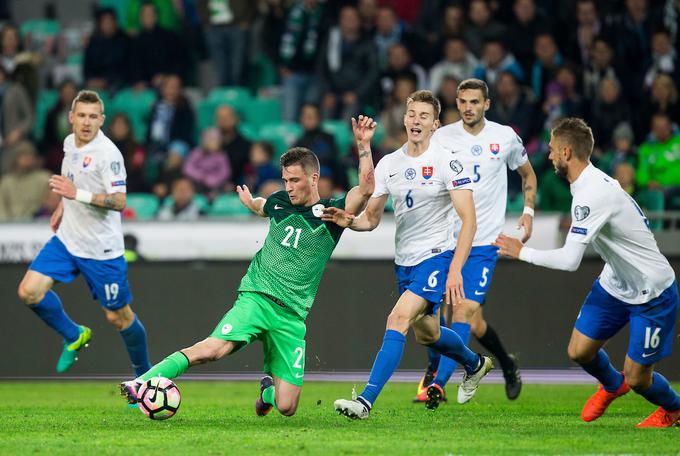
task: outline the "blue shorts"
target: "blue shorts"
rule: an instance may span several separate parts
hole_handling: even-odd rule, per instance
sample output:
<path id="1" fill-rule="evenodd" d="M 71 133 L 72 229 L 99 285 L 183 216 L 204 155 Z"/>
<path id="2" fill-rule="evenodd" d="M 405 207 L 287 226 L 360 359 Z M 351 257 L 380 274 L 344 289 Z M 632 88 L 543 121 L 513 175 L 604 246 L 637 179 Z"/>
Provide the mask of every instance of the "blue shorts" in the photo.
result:
<path id="1" fill-rule="evenodd" d="M 99 260 L 82 258 L 70 254 L 64 244 L 54 235 L 44 246 L 28 268 L 60 282 L 68 283 L 73 281 L 81 272 L 87 283 L 94 299 L 98 299 L 102 306 L 109 310 L 118 310 L 133 301 L 127 277 L 127 264 L 123 256 L 108 260 Z"/>
<path id="2" fill-rule="evenodd" d="M 462 269 L 462 273 L 464 285 L 465 298 L 479 303 L 483 305 L 489 288 L 498 257 L 498 248 L 492 245 L 484 246 L 473 246 L 467 259 Z"/>
<path id="3" fill-rule="evenodd" d="M 433 304 L 428 310 L 428 314 L 432 314 L 436 315 L 444 295 L 446 282 L 449 268 L 453 257 L 453 251 L 449 250 L 435 256 L 427 259 L 416 265 L 412 266 L 405 266 L 395 265 L 395 272 L 397 280 L 399 296 L 408 290 Z"/>
<path id="4" fill-rule="evenodd" d="M 596 340 L 607 340 L 614 336 L 617 332 L 630 322 L 630 335 L 627 355 L 635 362 L 645 365 L 652 365 L 671 354 L 675 322 L 677 317 L 679 304 L 677 282 L 675 282 L 660 295 L 647 303 L 638 305 L 628 304 L 612 296 L 603 289 L 598 279 L 594 284 L 584 302 L 575 324 L 575 328 L 586 336 Z"/>

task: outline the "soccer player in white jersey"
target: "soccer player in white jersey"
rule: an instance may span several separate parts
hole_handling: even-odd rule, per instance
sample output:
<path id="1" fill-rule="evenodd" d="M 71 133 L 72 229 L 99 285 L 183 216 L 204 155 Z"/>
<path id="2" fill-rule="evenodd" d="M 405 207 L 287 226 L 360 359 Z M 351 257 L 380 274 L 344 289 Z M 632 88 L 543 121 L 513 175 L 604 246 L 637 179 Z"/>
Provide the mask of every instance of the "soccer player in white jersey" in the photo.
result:
<path id="1" fill-rule="evenodd" d="M 507 353 L 496 332 L 483 318 L 481 306 L 485 303 L 486 294 L 490 286 L 497 259 L 497 250 L 492 244 L 504 227 L 507 195 L 507 168 L 517 171 L 522 176 L 525 209 L 517 224 L 524 229 L 523 243 L 530 238 L 532 230 L 533 214 L 537 185 L 536 176 L 529 161 L 522 141 L 512 128 L 485 119 L 485 113 L 490 107 L 487 84 L 480 79 L 467 79 L 460 83 L 457 90 L 457 105 L 462 120 L 438 129 L 432 139 L 456 158 L 450 162 L 453 167 L 457 161 L 470 171 L 474 187 L 474 197 L 477 220 L 477 229 L 469 256 L 462 270 L 466 300 L 453 308 L 453 321 L 451 327 L 467 344 L 471 333 L 500 362 L 505 380 L 506 396 L 513 401 L 519 396 L 522 384 L 518 367 L 513 357 Z M 430 361 L 424 377 L 418 387 L 416 402 L 426 402 L 428 408 L 436 408 L 444 396 L 444 387 L 456 368 L 456 362 L 428 349 Z"/>
<path id="2" fill-rule="evenodd" d="M 440 102 L 428 91 L 417 91 L 407 99 L 404 119 L 408 140 L 404 146 L 380 160 L 375 171 L 375 190 L 365 210 L 358 217 L 336 208 L 326 208 L 324 218 L 356 231 L 370 231 L 379 224 L 389 194 L 393 198 L 396 222 L 395 245 L 395 268 L 400 296 L 387 319 L 387 327 L 381 349 L 377 355 L 367 384 L 359 396 L 351 400 L 339 399 L 333 404 L 338 412 L 354 419 L 366 419 L 380 392 L 398 366 L 402 356 L 407 332 L 412 326 L 418 343 L 431 347 L 461 363 L 466 373 L 458 394 L 466 402 L 472 398 L 481 380 L 493 367 L 491 359 L 470 351 L 455 332 L 448 328 L 440 326 L 438 311 L 443 298 L 447 302 L 460 301 L 464 298 L 462 268 L 468 255 L 476 227 L 474 203 L 471 188 L 471 178 L 463 166 L 450 166 L 451 156 L 429 141 L 439 124 Z M 454 238 L 456 212 L 462 221 L 458 240 Z"/>
<path id="3" fill-rule="evenodd" d="M 605 262 L 604 268 L 585 299 L 575 323 L 568 349 L 569 357 L 600 382 L 599 390 L 587 400 L 581 415 L 583 420 L 588 422 L 599 418 L 613 400 L 627 393 L 630 388 L 659 408 L 637 427 L 670 427 L 680 421 L 680 395 L 673 391 L 665 378 L 654 370 L 654 364 L 670 355 L 679 303 L 675 274 L 668 261 L 660 252 L 643 213 L 637 204 L 618 183 L 589 162 L 594 143 L 591 130 L 582 119 L 568 118 L 558 122 L 551 132 L 549 157 L 557 174 L 569 180 L 572 196 L 572 223 L 564 246 L 560 249 L 543 251 L 525 247 L 520 240 L 501 235 L 496 242 L 500 254 L 548 268 L 573 271 L 578 268 L 587 245 L 591 245 Z M 622 374 L 613 367 L 602 346 L 626 325 L 630 324 L 629 344 Z"/>
<path id="4" fill-rule="evenodd" d="M 58 296 L 52 289 L 55 282 L 72 282 L 80 273 L 85 278 L 93 297 L 99 301 L 109 322 L 120 332 L 128 351 L 135 372 L 140 373 L 149 369 L 146 331 L 130 307 L 132 296 L 128 283 L 120 212 L 124 209 L 126 202 L 126 171 L 121 153 L 100 129 L 104 121 L 104 105 L 96 92 L 83 90 L 74 98 L 69 116 L 73 132 L 64 141 L 64 156 L 61 175 L 52 176 L 49 183 L 52 190 L 63 198 L 49 222 L 55 234 L 45 245 L 31 264 L 18 288 L 18 296 L 40 318 L 63 337 L 64 344 L 62 353 L 57 364 L 57 372 L 65 372 L 75 363 L 79 350 L 91 340 L 91 330 L 72 321 L 66 313 Z"/>

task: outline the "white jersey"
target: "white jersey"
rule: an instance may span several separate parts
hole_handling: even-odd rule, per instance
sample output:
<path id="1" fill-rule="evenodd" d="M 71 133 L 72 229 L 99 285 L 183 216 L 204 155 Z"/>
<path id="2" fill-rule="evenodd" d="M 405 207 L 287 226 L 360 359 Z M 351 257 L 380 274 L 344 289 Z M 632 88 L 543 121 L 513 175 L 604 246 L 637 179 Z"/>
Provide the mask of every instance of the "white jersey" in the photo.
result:
<path id="1" fill-rule="evenodd" d="M 465 131 L 462 120 L 441 128 L 434 133 L 433 140 L 441 145 L 445 152 L 453 152 L 469 171 L 473 180 L 477 225 L 477 229 L 472 246 L 490 245 L 502 231 L 504 226 L 507 197 L 507 167 L 514 171 L 528 161 L 526 150 L 522 141 L 512 128 L 485 119 L 485 126 L 476 136 Z"/>
<path id="2" fill-rule="evenodd" d="M 115 258 L 124 254 L 124 247 L 120 212 L 94 206 L 73 200 L 62 198 L 64 208 L 63 217 L 56 235 L 61 240 L 72 255 L 84 258 L 103 260 Z M 81 148 L 76 148 L 74 135 L 71 134 L 64 139 L 64 158 L 62 164 L 62 174 L 72 180 L 77 188 L 97 194 L 108 194 L 126 192 L 126 172 L 122 155 L 112 141 L 100 131 L 93 140 Z"/>
<path id="3" fill-rule="evenodd" d="M 572 224 L 566 240 L 587 244 L 591 243 L 593 247 L 606 263 L 600 277 L 600 283 L 608 293 L 624 302 L 631 304 L 640 304 L 648 302 L 657 297 L 674 282 L 675 274 L 667 259 L 660 253 L 654 237 L 647 225 L 647 220 L 636 202 L 622 189 L 617 181 L 595 167 L 590 163 L 571 185 L 572 201 Z"/>
<path id="4" fill-rule="evenodd" d="M 376 166 L 375 174 L 376 180 L 373 198 L 391 194 L 396 220 L 395 247 L 395 263 L 402 266 L 412 266 L 455 247 L 455 240 L 454 236 L 456 216 L 449 193 L 452 189 L 471 189 L 471 177 L 461 162 L 431 143 L 430 147 L 418 157 L 408 156 L 406 145 L 394 152 L 383 157 Z"/>

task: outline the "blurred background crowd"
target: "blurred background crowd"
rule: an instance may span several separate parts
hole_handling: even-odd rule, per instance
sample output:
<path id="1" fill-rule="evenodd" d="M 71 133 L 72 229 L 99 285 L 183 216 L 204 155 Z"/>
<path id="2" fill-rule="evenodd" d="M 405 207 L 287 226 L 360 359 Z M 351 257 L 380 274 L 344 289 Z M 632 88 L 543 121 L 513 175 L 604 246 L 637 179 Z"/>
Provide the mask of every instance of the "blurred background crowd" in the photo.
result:
<path id="1" fill-rule="evenodd" d="M 68 110 L 79 88 L 97 89 L 105 103 L 105 132 L 122 151 L 128 175 L 128 208 L 124 214 L 128 219 L 193 220 L 203 216 L 230 216 L 248 212 L 239 204 L 234 185 L 244 184 L 263 197 L 281 188 L 278 158 L 289 146 L 300 145 L 313 149 L 322 164 L 319 191 L 323 198 L 342 193 L 356 182 L 356 158 L 349 119 L 361 113 L 375 116 L 381 124 L 373 147 L 375 162 L 406 142 L 402 121 L 406 97 L 416 89 L 430 89 L 442 100 L 442 124 L 457 122 L 456 87 L 463 78 L 478 77 L 489 83 L 492 102 L 486 118 L 512 126 L 523 140 L 539 179 L 538 210 L 569 212 L 571 197 L 567 183 L 555 176 L 546 153 L 551 125 L 562 116 L 583 116 L 593 128 L 596 146 L 592 162 L 615 178 L 646 210 L 680 210 L 680 104 L 678 100 L 680 27 L 680 0 L 498 0 L 103 0 L 90 3 L 91 9 L 72 14 L 69 0 L 31 1 L 31 17 L 23 20 L 13 17 L 12 1 L 3 0 L 0 8 L 0 221 L 47 218 L 59 202 L 46 186 L 49 175 L 60 171 L 63 138 L 70 133 Z M 509 210 L 523 207 L 519 177 L 510 174 Z"/>

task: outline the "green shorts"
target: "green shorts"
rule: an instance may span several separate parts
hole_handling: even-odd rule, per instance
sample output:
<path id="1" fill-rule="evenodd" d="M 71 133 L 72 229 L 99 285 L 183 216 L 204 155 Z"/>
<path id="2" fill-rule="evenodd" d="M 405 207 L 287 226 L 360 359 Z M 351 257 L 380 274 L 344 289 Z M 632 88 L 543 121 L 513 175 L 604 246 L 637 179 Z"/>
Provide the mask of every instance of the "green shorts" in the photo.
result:
<path id="1" fill-rule="evenodd" d="M 264 348 L 264 372 L 277 377 L 296 386 L 302 386 L 304 374 L 306 324 L 300 317 L 291 311 L 285 309 L 261 293 L 249 292 L 241 292 L 238 297 L 232 309 L 226 313 L 212 333 L 211 337 L 229 341 L 241 341 L 245 345 L 257 340 L 262 340 Z"/>

